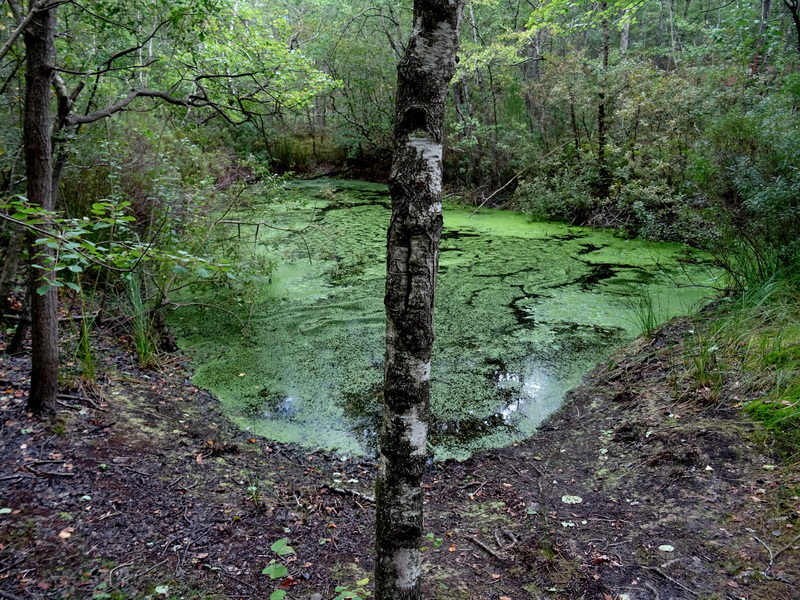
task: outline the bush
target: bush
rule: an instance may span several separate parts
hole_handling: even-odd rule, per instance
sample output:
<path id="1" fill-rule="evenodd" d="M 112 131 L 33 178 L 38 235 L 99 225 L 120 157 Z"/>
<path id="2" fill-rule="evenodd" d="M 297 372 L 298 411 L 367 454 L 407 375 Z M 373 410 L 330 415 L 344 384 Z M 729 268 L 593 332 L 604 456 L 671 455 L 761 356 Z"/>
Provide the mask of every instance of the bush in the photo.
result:
<path id="1" fill-rule="evenodd" d="M 797 77 L 788 77 L 782 93 L 764 97 L 747 109 L 743 109 L 720 118 L 708 128 L 704 151 L 699 151 L 692 169 L 698 189 L 708 198 L 712 211 L 708 217 L 718 226 L 718 234 L 709 248 L 729 275 L 732 287 L 742 290 L 760 286 L 771 280 L 789 278 L 800 268 L 800 167 L 796 164 L 800 152 L 800 127 L 794 114 L 797 101 Z"/>

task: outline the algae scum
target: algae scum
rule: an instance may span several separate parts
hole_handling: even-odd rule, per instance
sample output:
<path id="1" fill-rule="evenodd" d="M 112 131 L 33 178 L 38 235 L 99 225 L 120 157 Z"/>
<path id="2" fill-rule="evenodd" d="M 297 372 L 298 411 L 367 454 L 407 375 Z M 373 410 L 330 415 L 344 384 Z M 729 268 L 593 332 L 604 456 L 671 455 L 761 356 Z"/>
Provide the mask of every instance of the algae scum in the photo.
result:
<path id="1" fill-rule="evenodd" d="M 436 307 L 436 339 L 433 362 L 431 407 L 434 419 L 429 440 L 436 458 L 465 458 L 479 449 L 502 446 L 530 436 L 545 417 L 558 408 L 565 392 L 578 383 L 583 373 L 647 327 L 688 311 L 709 292 L 710 268 L 681 246 L 618 239 L 610 233 L 550 223 L 532 223 L 519 213 L 485 210 L 471 216 L 471 210 L 445 204 Z M 256 258 L 273 260 L 276 268 L 252 298 L 239 298 L 249 316 L 246 331 L 222 313 L 201 307 L 178 312 L 173 322 L 184 346 L 193 354 L 198 365 L 195 383 L 216 393 L 237 424 L 272 439 L 352 454 L 373 454 L 381 407 L 384 321 L 383 311 L 385 234 L 390 216 L 390 200 L 386 186 L 356 182 L 329 181 L 295 183 L 298 198 L 293 202 L 252 207 L 236 216 L 245 221 L 268 221 L 287 228 L 307 228 L 300 234 L 272 230 L 255 241 L 242 232 L 242 246 Z M 233 299 L 229 294 L 207 300 L 229 307 Z"/>

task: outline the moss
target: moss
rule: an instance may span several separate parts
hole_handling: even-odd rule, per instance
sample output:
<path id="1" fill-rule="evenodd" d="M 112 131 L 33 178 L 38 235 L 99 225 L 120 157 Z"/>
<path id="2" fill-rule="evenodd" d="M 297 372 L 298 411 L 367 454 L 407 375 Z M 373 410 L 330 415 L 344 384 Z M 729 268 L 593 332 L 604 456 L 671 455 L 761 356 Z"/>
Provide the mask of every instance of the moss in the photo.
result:
<path id="1" fill-rule="evenodd" d="M 789 347 L 767 353 L 764 358 L 764 363 L 766 366 L 789 367 L 800 368 L 800 344 L 796 344 Z"/>
<path id="2" fill-rule="evenodd" d="M 434 418 L 430 437 L 437 459 L 464 459 L 480 449 L 503 446 L 531 435 L 539 423 L 560 405 L 564 392 L 578 383 L 583 373 L 640 332 L 627 300 L 646 286 L 659 322 L 686 312 L 707 293 L 703 288 L 675 286 L 691 277 L 694 284 L 710 278 L 706 267 L 696 261 L 684 262 L 686 250 L 680 246 L 621 240 L 609 233 L 551 223 L 531 223 L 520 213 L 484 210 L 475 215 L 461 207 L 446 204 L 438 284 L 431 406 Z M 384 343 L 384 279 L 385 234 L 390 216 L 390 200 L 384 185 L 322 180 L 297 183 L 297 199 L 280 205 L 253 206 L 239 217 L 266 220 L 284 227 L 309 227 L 301 235 L 275 231 L 263 232 L 257 244 L 245 240 L 262 259 L 266 257 L 279 264 L 270 281 L 248 298 L 228 292 L 205 300 L 228 307 L 239 304 L 252 318 L 244 334 L 234 319 L 218 311 L 194 306 L 176 314 L 173 321 L 182 346 L 193 354 L 198 365 L 195 382 L 218 395 L 238 425 L 273 439 L 350 454 L 374 452 L 376 425 L 380 417 Z"/>
<path id="3" fill-rule="evenodd" d="M 800 451 L 800 384 L 796 384 L 783 392 L 774 394 L 769 397 L 751 403 L 745 408 L 753 417 L 762 422 L 767 429 L 773 436 L 778 444 L 779 451 L 786 455 L 797 455 Z"/>

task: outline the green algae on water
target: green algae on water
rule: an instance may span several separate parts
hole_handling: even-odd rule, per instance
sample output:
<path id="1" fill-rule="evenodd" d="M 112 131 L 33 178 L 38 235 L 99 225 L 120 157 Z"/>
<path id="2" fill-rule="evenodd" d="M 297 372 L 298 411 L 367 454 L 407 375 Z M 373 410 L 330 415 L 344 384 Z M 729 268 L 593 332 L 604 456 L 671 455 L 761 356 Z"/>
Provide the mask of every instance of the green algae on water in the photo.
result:
<path id="1" fill-rule="evenodd" d="M 436 304 L 436 339 L 433 358 L 430 440 L 436 459 L 462 459 L 481 449 L 502 446 L 530 436 L 543 419 L 559 407 L 564 395 L 589 368 L 641 332 L 642 298 L 658 322 L 689 311 L 707 295 L 714 276 L 701 257 L 682 246 L 619 239 L 611 233 L 551 223 L 531 223 L 520 213 L 484 210 L 472 216 L 470 210 L 446 203 Z M 295 227 L 312 224 L 301 234 L 272 231 L 253 251 L 267 255 L 279 266 L 251 301 L 251 317 L 245 336 L 234 319 L 197 306 L 176 315 L 174 323 L 182 345 L 195 355 L 198 367 L 194 382 L 215 392 L 239 426 L 279 441 L 351 454 L 374 453 L 376 427 L 380 417 L 383 368 L 384 320 L 383 312 L 385 235 L 390 216 L 390 200 L 385 186 L 359 182 L 319 181 L 297 183 L 295 191 L 305 194 L 306 200 L 282 207 L 283 218 Z M 244 217 L 252 220 L 275 219 L 274 208 L 253 206 Z"/>

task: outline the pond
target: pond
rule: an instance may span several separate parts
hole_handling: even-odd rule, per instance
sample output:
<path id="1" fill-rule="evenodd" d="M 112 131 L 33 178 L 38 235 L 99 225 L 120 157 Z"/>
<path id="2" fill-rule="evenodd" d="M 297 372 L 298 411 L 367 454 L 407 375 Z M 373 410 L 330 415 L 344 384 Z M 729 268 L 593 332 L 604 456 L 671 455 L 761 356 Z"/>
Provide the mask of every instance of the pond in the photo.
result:
<path id="1" fill-rule="evenodd" d="M 643 327 L 690 311 L 709 294 L 714 275 L 701 256 L 683 246 L 622 239 L 612 233 L 552 223 L 532 223 L 521 213 L 482 209 L 478 213 L 446 202 L 436 303 L 436 337 L 432 370 L 432 424 L 429 439 L 435 459 L 464 459 L 479 450 L 507 445 L 532 435 L 541 421 L 558 408 L 566 391 L 579 383 L 583 374 L 641 332 Z M 302 234 L 272 230 L 255 241 L 242 233 L 242 242 L 258 256 L 275 261 L 275 269 L 252 298 L 239 298 L 249 314 L 246 336 L 235 322 L 212 309 L 198 307 L 179 311 L 172 320 L 181 344 L 194 358 L 197 368 L 194 382 L 218 395 L 232 419 L 242 427 L 272 439 L 352 455 L 373 455 L 381 409 L 384 339 L 383 313 L 385 234 L 390 216 L 390 199 L 385 185 L 330 180 L 293 183 L 299 198 L 289 203 L 251 206 L 236 217 L 253 221 L 265 220 L 285 228 L 305 228 Z"/>

